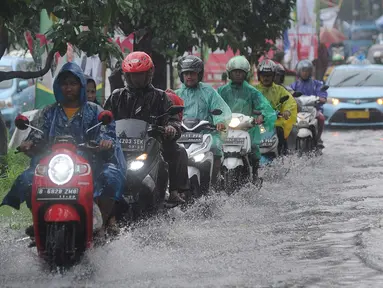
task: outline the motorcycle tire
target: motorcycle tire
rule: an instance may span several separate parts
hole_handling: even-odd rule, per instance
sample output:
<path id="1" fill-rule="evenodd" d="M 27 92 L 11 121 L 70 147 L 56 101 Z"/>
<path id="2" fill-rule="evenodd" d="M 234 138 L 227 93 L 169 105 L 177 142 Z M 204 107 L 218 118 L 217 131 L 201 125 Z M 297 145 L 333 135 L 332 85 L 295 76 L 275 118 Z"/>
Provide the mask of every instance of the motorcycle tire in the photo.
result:
<path id="1" fill-rule="evenodd" d="M 52 271 L 58 268 L 68 268 L 72 266 L 76 260 L 76 251 L 75 246 L 76 234 L 75 223 L 50 223 L 46 225 L 47 236 L 46 237 L 46 243 L 45 256 Z"/>
<path id="2" fill-rule="evenodd" d="M 310 137 L 306 137 L 308 138 L 301 138 L 297 140 L 298 154 L 300 156 L 304 155 L 303 154 L 311 152 L 313 149 L 313 139 Z"/>

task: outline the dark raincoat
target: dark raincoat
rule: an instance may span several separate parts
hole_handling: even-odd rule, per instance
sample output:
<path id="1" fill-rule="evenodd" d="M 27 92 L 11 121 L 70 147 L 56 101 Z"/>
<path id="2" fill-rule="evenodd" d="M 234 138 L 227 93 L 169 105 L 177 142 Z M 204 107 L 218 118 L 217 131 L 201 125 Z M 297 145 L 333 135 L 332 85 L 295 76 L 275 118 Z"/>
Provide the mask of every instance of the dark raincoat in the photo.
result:
<path id="1" fill-rule="evenodd" d="M 42 112 L 42 116 L 35 124 L 45 133 L 42 135 L 36 131 L 32 130 L 27 139 L 36 142 L 42 141 L 46 143 L 51 143 L 56 136 L 65 135 L 70 135 L 75 139 L 76 143 L 83 143 L 90 140 L 94 140 L 98 142 L 103 139 L 108 140 L 112 140 L 115 148 L 113 152 L 107 151 L 98 154 L 93 160 L 88 156 L 79 152 L 82 156 L 87 158 L 91 165 L 93 172 L 94 185 L 95 189 L 94 193 L 94 197 L 104 196 L 112 198 L 118 201 L 121 197 L 125 181 L 126 163 L 120 145 L 116 140 L 115 123 L 114 121 L 107 126 L 102 126 L 97 128 L 86 134 L 86 130 L 98 123 L 97 116 L 103 109 L 99 106 L 93 103 L 87 102 L 86 91 L 86 81 L 83 73 L 80 67 L 73 63 L 67 63 L 62 68 L 59 75 L 65 71 L 69 71 L 79 78 L 81 82 L 81 106 L 78 112 L 70 119 L 67 118 L 62 106 L 63 97 L 57 76 L 54 82 L 54 92 L 57 102 L 44 108 Z M 11 189 L 4 199 L 1 205 L 8 205 L 16 209 L 20 209 L 20 203 L 27 201 L 27 206 L 31 207 L 30 198 L 32 182 L 35 168 L 39 161 L 44 155 L 39 155 L 33 157 L 29 168 L 18 177 Z"/>

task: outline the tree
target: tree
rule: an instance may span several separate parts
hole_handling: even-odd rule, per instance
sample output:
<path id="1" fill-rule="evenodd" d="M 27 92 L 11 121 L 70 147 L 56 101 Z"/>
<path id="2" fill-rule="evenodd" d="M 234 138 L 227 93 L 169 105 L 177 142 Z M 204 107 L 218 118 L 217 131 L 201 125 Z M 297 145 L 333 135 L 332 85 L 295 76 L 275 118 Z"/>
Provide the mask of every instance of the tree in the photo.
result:
<path id="1" fill-rule="evenodd" d="M 41 77 L 50 70 L 56 51 L 62 56 L 66 53 L 68 43 L 80 50 L 86 52 L 88 56 L 98 54 L 101 60 L 105 60 L 110 54 L 121 59 L 122 55 L 118 46 L 109 41 L 111 35 L 105 34 L 105 27 L 109 26 L 118 8 L 115 5 L 115 1 L 91 0 L 62 0 L 58 1 L 42 0 L 6 0 L 6 3 L 2 3 L 0 15 L 0 57 L 2 57 L 7 47 L 13 43 L 23 43 L 23 33 L 28 30 L 33 34 L 37 33 L 40 11 L 45 8 L 49 14 L 53 14 L 60 19 L 48 32 L 46 36 L 48 41 L 53 42 L 53 47 L 48 55 L 45 67 L 42 70 L 34 72 L 19 71 L 5 72 L 0 72 L 0 82 L 6 80 L 14 78 L 21 78 L 25 79 Z M 83 32 L 79 29 L 84 26 L 90 29 Z"/>
<path id="2" fill-rule="evenodd" d="M 47 35 L 48 40 L 52 41 L 53 45 L 49 60 L 53 59 L 53 54 L 57 51 L 63 56 L 69 43 L 90 55 L 99 54 L 102 60 L 111 54 L 121 56 L 116 46 L 107 40 L 113 34 L 117 26 L 127 35 L 135 33 L 135 49 L 149 52 L 153 57 L 156 67 L 155 79 L 166 74 L 165 66 L 167 57 L 171 59 L 203 43 L 213 50 L 218 48 L 225 49 L 229 46 L 245 55 L 254 63 L 259 54 L 268 49 L 271 44 L 265 43 L 266 39 L 275 40 L 288 27 L 291 8 L 295 5 L 295 0 L 240 0 L 232 1 L 210 0 L 181 1 L 177 0 L 118 0 L 60 0 L 56 1 L 46 0 L 5 0 L 0 13 L 0 31 L 17 32 L 15 33 L 5 33 L 0 39 L 0 56 L 8 34 L 17 35 L 31 27 L 35 27 L 38 22 L 37 18 L 42 8 L 62 20 L 55 24 Z M 45 69 L 34 74 L 28 73 L 0 72 L 0 81 L 16 77 L 21 78 L 39 77 L 49 69 L 51 63 L 47 62 Z M 79 31 L 80 26 L 88 26 L 90 31 Z M 108 32 L 105 36 L 104 27 L 108 28 Z M 165 82 L 162 76 L 160 83 Z"/>
<path id="3" fill-rule="evenodd" d="M 210 0 L 189 1 L 167 0 L 157 0 L 155 6 L 151 0 L 119 0 L 118 4 L 121 12 L 117 22 L 126 35 L 136 31 L 136 48 L 157 55 L 165 55 L 171 57 L 182 54 L 186 51 L 191 50 L 193 46 L 199 46 L 203 43 L 210 47 L 213 51 L 219 48 L 226 50 L 229 46 L 235 50 L 239 50 L 254 63 L 259 54 L 270 48 L 270 44 L 266 43 L 266 39 L 274 40 L 281 35 L 284 30 L 289 27 L 290 13 L 295 4 L 296 0 L 240 0 L 232 1 Z M 160 69 L 163 75 L 165 69 Z"/>

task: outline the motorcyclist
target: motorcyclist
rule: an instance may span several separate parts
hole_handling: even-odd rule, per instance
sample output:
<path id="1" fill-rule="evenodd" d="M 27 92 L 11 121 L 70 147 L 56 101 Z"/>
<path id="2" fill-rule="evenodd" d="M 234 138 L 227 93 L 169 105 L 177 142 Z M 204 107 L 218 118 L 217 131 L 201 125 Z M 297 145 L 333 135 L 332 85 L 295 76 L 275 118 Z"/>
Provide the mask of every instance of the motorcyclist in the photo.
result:
<path id="1" fill-rule="evenodd" d="M 246 81 L 249 75 L 250 69 L 250 64 L 244 56 L 235 56 L 229 60 L 226 66 L 227 75 L 231 82 L 218 88 L 218 92 L 228 105 L 233 113 L 240 113 L 249 116 L 254 116 L 256 123 L 260 124 L 262 123 L 266 130 L 273 130 L 276 117 L 275 113 L 269 102 L 266 99 L 260 92 Z M 256 126 L 249 130 L 252 143 L 252 153 L 251 158 L 253 169 L 253 179 L 258 179 L 258 170 L 260 155 L 259 147 L 260 139 L 260 130 L 259 126 Z M 256 116 L 252 113 L 256 110 L 261 112 L 263 114 Z"/>
<path id="2" fill-rule="evenodd" d="M 31 208 L 31 197 L 32 181 L 36 166 L 44 154 L 44 144 L 50 144 L 56 136 L 71 135 L 77 143 L 83 143 L 94 139 L 98 144 L 100 152 L 95 158 L 89 157 L 88 153 L 77 152 L 88 159 L 93 171 L 94 187 L 94 197 L 100 208 L 105 226 L 116 224 L 113 215 L 115 203 L 121 198 L 123 186 L 125 182 L 124 178 L 126 167 L 120 144 L 116 141 L 115 122 L 113 121 L 109 125 L 93 129 L 87 135 L 86 131 L 98 123 L 98 115 L 103 110 L 100 106 L 87 101 L 85 77 L 80 67 L 73 63 L 65 63 L 55 80 L 53 86 L 56 103 L 43 108 L 41 116 L 36 121 L 36 126 L 44 132 L 42 135 L 39 131 L 32 130 L 25 141 L 20 145 L 19 150 L 32 157 L 30 167 L 19 176 L 4 199 L 1 205 L 7 205 L 19 210 L 21 202 L 26 201 L 29 208 Z M 33 226 L 26 229 L 28 235 L 32 236 Z"/>
<path id="3" fill-rule="evenodd" d="M 98 105 L 100 105 L 96 97 L 97 87 L 95 80 L 92 77 L 85 75 L 87 83 L 87 100 L 90 102 L 92 102 Z"/>
<path id="4" fill-rule="evenodd" d="M 344 58 L 343 56 L 339 54 L 334 54 L 332 58 L 332 65 L 329 67 L 327 69 L 323 78 L 324 83 L 328 78 L 331 73 L 335 67 L 336 66 L 338 66 L 344 64 Z"/>
<path id="5" fill-rule="evenodd" d="M 122 70 L 128 85 L 123 88 L 115 90 L 106 102 L 104 108 L 112 112 L 116 120 L 125 119 L 139 119 L 152 124 L 152 116 L 159 116 L 165 113 L 168 108 L 172 106 L 172 102 L 164 91 L 156 88 L 151 84 L 154 70 L 154 65 L 150 56 L 144 52 L 137 51 L 129 54 L 124 60 L 122 64 Z M 177 144 L 176 141 L 181 135 L 181 126 L 180 119 L 176 116 L 164 117 L 160 118 L 158 125 L 165 127 L 165 137 L 162 144 L 163 154 L 165 160 L 169 165 L 169 189 L 170 193 L 169 202 L 184 203 L 184 194 L 189 190 L 188 173 L 187 167 L 188 163 L 188 157 L 185 149 Z"/>
<path id="6" fill-rule="evenodd" d="M 259 63 L 257 69 L 258 79 L 261 81 L 255 86 L 266 98 L 274 109 L 280 111 L 282 117 L 278 118 L 275 123 L 278 138 L 279 152 L 286 155 L 288 149 L 286 140 L 290 134 L 293 127 L 297 120 L 297 103 L 290 93 L 283 87 L 274 83 L 276 67 L 275 63 L 272 60 L 266 59 Z M 289 96 L 289 99 L 282 104 L 280 104 L 280 99 L 285 96 Z"/>
<path id="7" fill-rule="evenodd" d="M 275 75 L 274 82 L 275 84 L 280 85 L 284 88 L 291 93 L 295 92 L 288 86 L 285 86 L 284 83 L 286 72 L 286 71 L 282 64 L 278 63 L 275 62 L 276 66 L 275 67 Z"/>
<path id="8" fill-rule="evenodd" d="M 214 157 L 212 180 L 212 185 L 216 185 L 221 164 L 221 159 L 223 155 L 222 150 L 222 137 L 221 133 L 227 130 L 227 127 L 230 122 L 232 114 L 230 109 L 226 103 L 213 87 L 202 82 L 204 71 L 204 64 L 202 60 L 196 56 L 192 55 L 188 55 L 181 58 L 178 63 L 178 74 L 182 84 L 181 88 L 174 92 L 183 99 L 185 104 L 184 114 L 183 118 L 192 118 L 209 121 L 212 124 L 216 126 L 218 132 L 213 132 L 209 131 L 213 136 L 212 150 Z M 220 109 L 223 114 L 214 116 L 210 113 L 215 109 Z"/>
<path id="9" fill-rule="evenodd" d="M 276 64 L 275 73 L 274 83 L 278 85 L 280 85 L 293 95 L 293 97 L 295 97 L 294 94 L 295 91 L 289 86 L 285 86 L 284 83 L 285 76 L 286 72 L 285 69 L 282 64 L 278 63 L 274 63 Z M 297 101 L 297 112 L 301 111 L 302 108 L 300 103 L 301 102 Z"/>
<path id="10" fill-rule="evenodd" d="M 321 136 L 324 129 L 325 118 L 323 114 L 323 104 L 325 104 L 327 100 L 327 91 L 320 91 L 324 83 L 320 81 L 312 79 L 313 66 L 310 60 L 305 59 L 300 61 L 297 65 L 298 80 L 291 84 L 290 86 L 294 91 L 298 91 L 302 93 L 307 96 L 316 96 L 320 97 L 320 103 L 316 106 L 317 110 L 317 114 L 316 117 L 318 121 L 318 129 L 317 142 L 318 148 L 324 148 L 323 143 Z"/>

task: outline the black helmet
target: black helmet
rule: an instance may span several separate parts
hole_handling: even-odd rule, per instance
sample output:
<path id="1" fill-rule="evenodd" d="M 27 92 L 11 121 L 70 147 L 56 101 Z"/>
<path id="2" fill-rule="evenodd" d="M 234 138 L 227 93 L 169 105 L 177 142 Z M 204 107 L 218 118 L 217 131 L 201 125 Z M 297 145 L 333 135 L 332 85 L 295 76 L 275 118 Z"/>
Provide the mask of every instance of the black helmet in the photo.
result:
<path id="1" fill-rule="evenodd" d="M 277 63 L 275 69 L 275 71 L 276 75 L 283 76 L 287 73 L 286 72 L 283 66 L 284 65 L 282 65 L 279 63 Z"/>
<path id="2" fill-rule="evenodd" d="M 193 55 L 188 55 L 181 58 L 178 63 L 178 74 L 181 81 L 183 84 L 183 80 L 182 73 L 189 71 L 192 71 L 198 73 L 198 81 L 202 81 L 204 72 L 204 64 L 202 60 L 198 57 Z"/>

